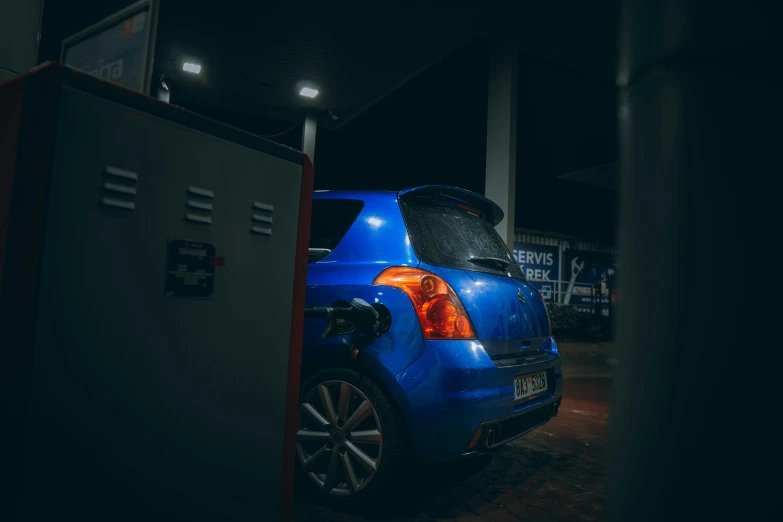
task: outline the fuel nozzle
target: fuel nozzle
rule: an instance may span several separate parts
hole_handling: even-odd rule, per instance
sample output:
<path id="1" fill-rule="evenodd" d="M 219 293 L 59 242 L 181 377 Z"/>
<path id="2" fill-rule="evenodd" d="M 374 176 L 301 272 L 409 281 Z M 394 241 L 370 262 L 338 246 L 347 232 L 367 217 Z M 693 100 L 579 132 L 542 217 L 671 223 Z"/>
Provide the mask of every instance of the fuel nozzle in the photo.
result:
<path id="1" fill-rule="evenodd" d="M 354 326 L 357 332 L 367 335 L 371 335 L 375 333 L 379 326 L 379 315 L 375 308 L 365 301 L 355 297 L 351 302 L 350 313 L 350 319 Z"/>
<path id="2" fill-rule="evenodd" d="M 365 336 L 377 337 L 389 331 L 391 324 L 391 315 L 388 309 L 384 305 L 377 303 L 372 305 L 359 298 L 354 298 L 350 304 L 343 301 L 334 302 L 331 307 L 317 307 L 305 309 L 305 317 L 322 317 L 328 319 L 328 326 L 321 336 L 325 338 L 345 335 L 353 333 L 358 333 Z"/>

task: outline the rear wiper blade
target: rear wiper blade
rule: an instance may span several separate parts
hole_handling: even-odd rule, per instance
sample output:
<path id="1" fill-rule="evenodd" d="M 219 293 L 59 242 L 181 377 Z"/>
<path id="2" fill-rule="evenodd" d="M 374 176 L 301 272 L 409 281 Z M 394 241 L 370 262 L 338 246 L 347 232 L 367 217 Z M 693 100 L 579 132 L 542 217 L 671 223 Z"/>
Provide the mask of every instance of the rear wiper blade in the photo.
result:
<path id="1" fill-rule="evenodd" d="M 468 261 L 475 264 L 487 266 L 494 268 L 505 269 L 509 266 L 510 262 L 504 259 L 492 257 L 476 256 L 478 257 L 471 257 Z"/>

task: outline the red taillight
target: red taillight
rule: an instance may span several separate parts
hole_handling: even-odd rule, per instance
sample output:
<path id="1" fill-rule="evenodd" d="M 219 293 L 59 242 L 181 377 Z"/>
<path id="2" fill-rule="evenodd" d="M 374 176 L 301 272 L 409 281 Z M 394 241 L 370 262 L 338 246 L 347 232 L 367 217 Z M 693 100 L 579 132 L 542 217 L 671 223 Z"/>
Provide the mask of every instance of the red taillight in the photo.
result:
<path id="1" fill-rule="evenodd" d="M 425 339 L 476 339 L 475 332 L 464 308 L 458 297 L 449 285 L 443 279 L 436 275 L 420 269 L 408 267 L 390 267 L 377 276 L 372 284 L 397 288 L 405 292 L 411 300 L 416 311 Z"/>

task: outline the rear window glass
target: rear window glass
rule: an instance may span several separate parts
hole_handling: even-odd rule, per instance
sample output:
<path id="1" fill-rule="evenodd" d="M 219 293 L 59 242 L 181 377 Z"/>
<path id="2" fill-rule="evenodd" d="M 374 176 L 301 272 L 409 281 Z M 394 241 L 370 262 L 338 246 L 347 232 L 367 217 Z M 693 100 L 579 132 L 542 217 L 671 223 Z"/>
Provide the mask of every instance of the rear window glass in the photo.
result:
<path id="1" fill-rule="evenodd" d="M 312 204 L 312 215 L 309 248 L 313 249 L 334 250 L 347 232 L 362 210 L 364 203 L 358 200 L 330 199 L 313 199 Z"/>
<path id="2" fill-rule="evenodd" d="M 427 199 L 411 198 L 401 200 L 400 204 L 412 245 L 417 256 L 421 261 L 434 266 L 461 269 L 505 276 L 524 280 L 524 276 L 508 250 L 507 246 L 491 224 L 483 218 L 446 202 L 440 202 Z M 497 265 L 488 257 L 508 261 L 507 266 Z M 469 261 L 473 257 L 474 261 L 484 258 L 480 263 Z"/>

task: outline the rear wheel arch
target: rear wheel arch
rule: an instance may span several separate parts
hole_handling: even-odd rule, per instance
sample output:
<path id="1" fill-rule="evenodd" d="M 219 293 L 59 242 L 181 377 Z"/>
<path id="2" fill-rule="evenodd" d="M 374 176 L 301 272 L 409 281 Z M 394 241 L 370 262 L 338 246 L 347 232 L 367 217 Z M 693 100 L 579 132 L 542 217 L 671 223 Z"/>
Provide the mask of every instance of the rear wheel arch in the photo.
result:
<path id="1" fill-rule="evenodd" d="M 402 428 L 406 436 L 406 440 L 411 443 L 410 430 L 412 412 L 407 397 L 395 378 L 389 371 L 374 358 L 360 354 L 357 359 L 349 358 L 345 345 L 333 345 L 324 353 L 307 357 L 307 361 L 303 360 L 300 380 L 300 387 L 306 383 L 310 378 L 319 372 L 331 368 L 344 368 L 352 370 L 367 377 L 374 382 L 387 397 L 392 407 L 396 409 L 403 424 Z"/>

